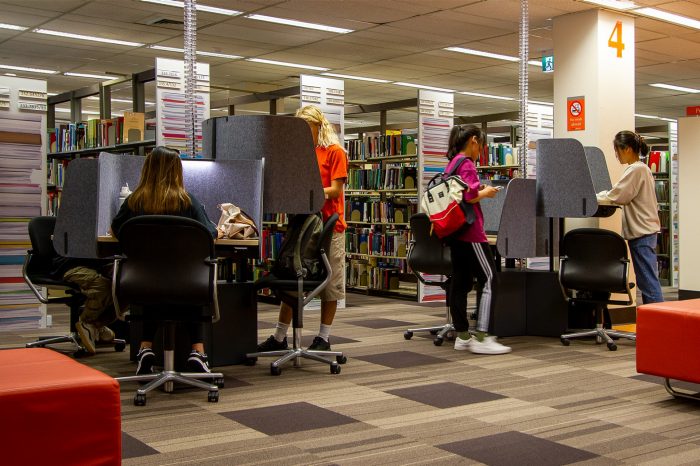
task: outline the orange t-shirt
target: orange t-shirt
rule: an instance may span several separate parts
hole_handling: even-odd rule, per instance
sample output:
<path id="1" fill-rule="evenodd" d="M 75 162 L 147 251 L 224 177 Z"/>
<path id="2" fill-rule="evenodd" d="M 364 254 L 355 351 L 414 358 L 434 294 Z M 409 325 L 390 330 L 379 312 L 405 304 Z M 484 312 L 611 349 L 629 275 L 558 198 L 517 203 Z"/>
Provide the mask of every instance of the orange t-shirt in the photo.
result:
<path id="1" fill-rule="evenodd" d="M 347 169 L 347 157 L 343 148 L 336 144 L 326 147 L 316 147 L 316 154 L 321 176 L 322 184 L 324 188 L 331 186 L 332 180 L 342 180 L 344 183 L 348 176 Z M 332 199 L 326 199 L 324 204 L 321 210 L 324 222 L 334 213 L 338 213 L 339 219 L 335 226 L 335 231 L 340 233 L 344 232 L 347 226 L 345 219 L 344 210 L 345 205 L 344 192 L 338 198 Z"/>

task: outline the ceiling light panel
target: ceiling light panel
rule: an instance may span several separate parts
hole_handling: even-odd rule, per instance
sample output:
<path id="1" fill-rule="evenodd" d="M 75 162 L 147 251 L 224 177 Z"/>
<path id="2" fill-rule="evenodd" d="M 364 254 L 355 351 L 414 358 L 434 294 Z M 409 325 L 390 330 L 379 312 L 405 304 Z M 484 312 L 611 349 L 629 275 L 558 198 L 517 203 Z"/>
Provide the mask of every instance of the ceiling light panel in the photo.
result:
<path id="1" fill-rule="evenodd" d="M 62 74 L 66 76 L 76 77 L 91 78 L 107 80 L 115 79 L 117 78 L 116 76 L 102 75 L 84 73 L 66 72 Z"/>
<path id="2" fill-rule="evenodd" d="M 380 83 L 390 83 L 391 81 L 383 79 L 372 78 L 359 76 L 355 76 L 335 73 L 323 72 L 321 75 L 338 78 L 355 80 L 371 82 Z"/>
<path id="3" fill-rule="evenodd" d="M 418 84 L 405 82 L 394 82 L 393 84 L 401 86 L 422 89 L 432 90 L 441 92 L 445 92 L 452 93 L 457 92 L 453 89 L 449 89 Z"/>
<path id="4" fill-rule="evenodd" d="M 498 100 L 503 100 L 512 101 L 516 99 L 510 97 L 500 96 L 488 94 L 473 92 L 464 91 L 460 91 L 459 94 L 471 96 L 476 97 L 481 97 Z"/>
<path id="5" fill-rule="evenodd" d="M 288 67 L 297 68 L 307 69 L 319 71 L 328 71 L 329 68 L 320 67 L 316 66 L 300 64 L 287 62 L 272 60 L 256 58 L 250 58 L 245 60 L 247 61 L 265 64 Z"/>
<path id="6" fill-rule="evenodd" d="M 3 23 L 0 23 L 0 29 L 5 29 L 21 31 L 27 30 L 28 28 L 26 27 L 15 25 Z"/>
<path id="7" fill-rule="evenodd" d="M 85 35 L 44 29 L 34 29 L 32 32 L 49 35 L 87 41 L 96 42 L 107 43 L 126 46 L 137 47 L 143 46 L 145 44 L 141 43 L 120 40 L 110 39 L 94 36 Z"/>
<path id="8" fill-rule="evenodd" d="M 653 8 L 641 8 L 639 9 L 633 10 L 633 13 L 676 24 L 700 30 L 700 21 L 695 19 L 664 11 Z"/>
<path id="9" fill-rule="evenodd" d="M 19 71 L 23 71 L 35 73 L 48 74 L 57 74 L 59 71 L 37 68 L 19 66 L 0 64 L 0 69 L 5 69 Z"/>
<path id="10" fill-rule="evenodd" d="M 686 87 L 678 86 L 662 83 L 654 83 L 648 85 L 650 86 L 660 88 L 677 91 L 687 93 L 700 93 L 700 89 L 690 88 Z"/>
<path id="11" fill-rule="evenodd" d="M 343 28 L 308 22 L 301 21 L 282 18 L 264 15 L 254 14 L 245 16 L 246 18 L 256 20 L 304 28 L 332 32 L 340 34 L 346 34 L 354 31 L 350 29 Z"/>

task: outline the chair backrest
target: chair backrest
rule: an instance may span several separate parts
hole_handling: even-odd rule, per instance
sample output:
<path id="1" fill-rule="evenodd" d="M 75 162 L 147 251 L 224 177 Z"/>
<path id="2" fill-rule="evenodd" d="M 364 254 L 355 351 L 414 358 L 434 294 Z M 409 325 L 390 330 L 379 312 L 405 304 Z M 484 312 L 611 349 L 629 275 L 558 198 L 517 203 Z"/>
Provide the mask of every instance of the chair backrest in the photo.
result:
<path id="1" fill-rule="evenodd" d="M 31 219 L 28 225 L 28 232 L 31 243 L 31 258 L 26 265 L 26 274 L 34 281 L 38 284 L 42 284 L 48 279 L 54 280 L 54 259 L 59 256 L 54 247 L 52 238 L 56 222 L 56 217 L 52 216 L 40 216 Z"/>
<path id="2" fill-rule="evenodd" d="M 560 253 L 562 257 L 560 276 L 561 285 L 567 289 L 582 291 L 621 293 L 627 292 L 629 264 L 625 240 L 618 234 L 609 230 L 590 228 L 580 228 L 568 232 L 564 236 Z"/>
<path id="3" fill-rule="evenodd" d="M 436 235 L 431 235 L 431 225 L 429 217 L 424 212 L 411 216 L 410 221 L 410 227 L 413 238 L 413 241 L 409 250 L 407 260 L 409 265 L 413 271 L 428 274 L 450 276 L 452 272 L 452 268 L 450 250 Z"/>
<path id="4" fill-rule="evenodd" d="M 332 237 L 336 224 L 339 218 L 339 214 L 335 213 L 325 222 L 322 232 L 321 232 L 319 243 L 319 259 L 320 257 L 320 253 L 322 248 L 327 254 L 329 254 Z"/>
<path id="5" fill-rule="evenodd" d="M 215 258 L 213 239 L 208 229 L 197 221 L 184 217 L 160 215 L 149 215 L 131 218 L 121 227 L 118 237 L 123 254 L 126 258 L 122 261 L 115 279 L 116 295 L 122 300 L 131 304 L 150 305 L 170 305 L 201 306 L 212 304 L 215 294 L 216 280 L 214 268 L 206 259 Z"/>

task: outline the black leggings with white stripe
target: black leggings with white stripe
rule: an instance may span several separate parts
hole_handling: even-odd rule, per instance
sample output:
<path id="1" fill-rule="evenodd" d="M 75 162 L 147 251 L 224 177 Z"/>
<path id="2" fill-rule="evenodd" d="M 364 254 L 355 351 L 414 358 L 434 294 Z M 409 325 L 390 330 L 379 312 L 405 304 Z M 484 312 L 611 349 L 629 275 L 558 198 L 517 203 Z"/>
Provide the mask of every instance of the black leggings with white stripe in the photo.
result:
<path id="1" fill-rule="evenodd" d="M 463 332 L 468 331 L 469 325 L 467 317 L 467 296 L 472 287 L 474 277 L 478 281 L 481 291 L 477 299 L 478 305 L 477 331 L 488 332 L 493 310 L 493 300 L 496 268 L 492 252 L 488 243 L 473 243 L 456 240 L 449 241 L 453 269 L 449 292 L 449 305 L 454 327 L 457 332 Z"/>

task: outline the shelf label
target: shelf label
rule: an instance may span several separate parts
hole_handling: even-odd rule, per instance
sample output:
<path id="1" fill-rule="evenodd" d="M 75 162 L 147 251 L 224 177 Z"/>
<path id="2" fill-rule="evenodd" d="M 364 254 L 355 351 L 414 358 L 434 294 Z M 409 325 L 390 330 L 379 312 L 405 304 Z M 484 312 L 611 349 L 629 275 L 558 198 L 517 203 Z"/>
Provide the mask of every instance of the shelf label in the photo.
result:
<path id="1" fill-rule="evenodd" d="M 45 103 L 33 102 L 24 102 L 20 101 L 18 104 L 18 109 L 21 111 L 37 111 L 44 112 L 47 110 L 47 106 Z"/>

